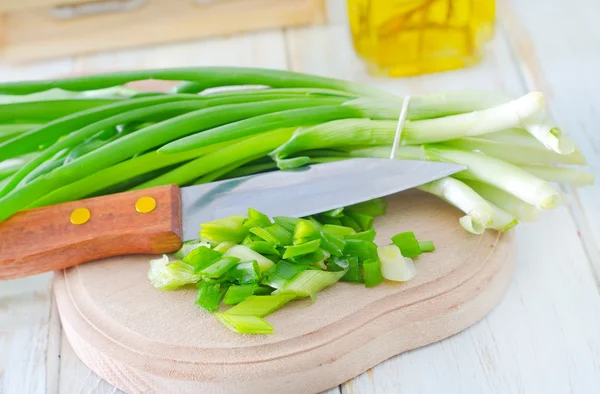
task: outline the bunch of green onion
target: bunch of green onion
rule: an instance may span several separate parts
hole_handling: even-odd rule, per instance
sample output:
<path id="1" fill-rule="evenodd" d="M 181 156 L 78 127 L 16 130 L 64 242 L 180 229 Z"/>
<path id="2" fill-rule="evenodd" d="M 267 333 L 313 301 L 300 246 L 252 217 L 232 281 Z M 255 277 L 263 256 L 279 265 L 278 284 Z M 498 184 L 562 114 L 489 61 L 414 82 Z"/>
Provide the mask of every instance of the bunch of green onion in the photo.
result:
<path id="1" fill-rule="evenodd" d="M 262 213 L 250 208 L 247 216 L 233 216 L 202 224 L 199 239 L 187 242 L 174 255 L 175 261 L 170 261 L 169 256 L 150 261 L 149 279 L 156 288 L 170 290 L 195 284 L 197 288 L 196 304 L 217 317 L 224 325 L 238 333 L 257 334 L 272 334 L 275 329 L 263 318 L 293 300 L 309 297 L 314 302 L 319 292 L 339 281 L 361 283 L 368 287 L 378 286 L 385 279 L 395 281 L 407 281 L 417 275 L 412 258 L 434 250 L 433 242 L 429 241 L 419 242 L 411 231 L 392 236 L 392 244 L 378 247 L 374 242 L 376 233 L 372 227 L 375 217 L 385 214 L 386 202 L 381 198 L 343 208 L 336 209 L 306 218 L 280 217 L 270 218 Z M 226 305 L 234 305 L 222 313 L 216 313 L 222 301 Z"/>
<path id="2" fill-rule="evenodd" d="M 285 170 L 308 164 L 357 157 L 389 157 L 403 98 L 375 88 L 345 81 L 286 71 L 249 68 L 206 67 L 136 71 L 51 80 L 0 83 L 0 211 L 0 222 L 21 210 L 106 194 L 167 184 L 189 185 L 279 169 Z M 593 175 L 572 167 L 588 164 L 576 145 L 546 112 L 543 94 L 534 91 L 516 99 L 492 92 L 462 91 L 411 97 L 396 158 L 447 162 L 465 164 L 468 170 L 421 187 L 447 201 L 465 213 L 459 223 L 468 231 L 478 234 L 489 228 L 504 231 L 522 221 L 535 220 L 540 211 L 553 208 L 561 203 L 561 193 L 550 183 L 557 182 L 580 187 L 593 183 Z M 176 81 L 177 85 L 168 92 L 139 92 L 126 87 L 129 82 L 149 79 Z"/>

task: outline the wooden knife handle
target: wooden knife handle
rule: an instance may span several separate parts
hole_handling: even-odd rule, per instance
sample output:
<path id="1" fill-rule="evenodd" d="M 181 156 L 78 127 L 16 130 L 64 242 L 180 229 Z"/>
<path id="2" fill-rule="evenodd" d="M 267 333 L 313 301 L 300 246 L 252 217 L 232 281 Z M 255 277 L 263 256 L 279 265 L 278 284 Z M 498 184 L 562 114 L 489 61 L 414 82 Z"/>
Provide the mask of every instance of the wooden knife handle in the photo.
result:
<path id="1" fill-rule="evenodd" d="M 136 191 L 121 193 L 29 210 L 18 213 L 4 222 L 0 222 L 0 279 L 13 279 L 55 270 L 106 257 L 131 254 L 156 254 L 174 252 L 182 246 L 181 200 L 179 187 L 170 185 Z M 143 197 L 152 197 L 156 202 L 156 206 L 151 212 L 141 213 L 136 208 L 137 200 Z M 89 220 L 82 224 L 73 224 L 71 218 L 72 212 L 78 208 L 87 208 L 90 213 Z"/>

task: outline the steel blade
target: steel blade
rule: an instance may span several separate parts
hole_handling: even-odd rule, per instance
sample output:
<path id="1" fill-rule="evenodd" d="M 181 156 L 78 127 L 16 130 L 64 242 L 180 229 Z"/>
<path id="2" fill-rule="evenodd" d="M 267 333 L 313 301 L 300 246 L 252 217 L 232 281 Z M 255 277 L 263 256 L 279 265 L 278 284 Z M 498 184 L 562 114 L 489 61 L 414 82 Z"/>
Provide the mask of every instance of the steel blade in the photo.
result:
<path id="1" fill-rule="evenodd" d="M 197 239 L 200 224 L 206 222 L 233 215 L 246 215 L 249 206 L 271 216 L 285 216 L 302 217 L 388 195 L 412 188 L 466 169 L 464 165 L 419 161 L 360 158 L 313 165 L 289 171 L 278 171 L 181 188 L 182 204 L 183 236 L 185 240 Z"/>

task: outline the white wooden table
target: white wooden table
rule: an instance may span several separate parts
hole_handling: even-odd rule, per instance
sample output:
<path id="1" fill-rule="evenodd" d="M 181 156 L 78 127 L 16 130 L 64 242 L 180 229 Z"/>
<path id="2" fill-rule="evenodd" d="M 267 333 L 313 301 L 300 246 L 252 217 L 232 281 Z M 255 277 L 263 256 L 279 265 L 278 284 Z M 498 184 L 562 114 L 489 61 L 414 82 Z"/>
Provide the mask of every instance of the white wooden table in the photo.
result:
<path id="1" fill-rule="evenodd" d="M 545 213 L 539 223 L 518 225 L 518 262 L 514 279 L 500 305 L 479 323 L 454 337 L 395 357 L 335 389 L 331 393 L 600 393 L 600 185 L 579 190 L 565 189 L 571 200 L 570 205 Z M 40 78 L 75 72 L 138 68 L 214 65 L 233 65 L 284 68 L 371 83 L 398 93 L 418 93 L 465 88 L 493 89 L 518 94 L 531 90 L 542 90 L 546 95 L 553 115 L 578 141 L 594 172 L 600 174 L 600 2 L 596 0 L 512 0 L 509 5 L 500 0 L 498 34 L 489 46 L 483 63 L 476 67 L 454 72 L 397 80 L 369 78 L 352 51 L 341 0 L 329 3 L 332 24 L 322 27 L 276 30 L 245 35 L 70 58 L 21 67 L 0 66 L 0 80 Z M 0 283 L 0 394 L 40 393 L 99 393 L 118 392 L 79 361 L 61 331 L 60 321 L 51 294 L 51 274 Z"/>

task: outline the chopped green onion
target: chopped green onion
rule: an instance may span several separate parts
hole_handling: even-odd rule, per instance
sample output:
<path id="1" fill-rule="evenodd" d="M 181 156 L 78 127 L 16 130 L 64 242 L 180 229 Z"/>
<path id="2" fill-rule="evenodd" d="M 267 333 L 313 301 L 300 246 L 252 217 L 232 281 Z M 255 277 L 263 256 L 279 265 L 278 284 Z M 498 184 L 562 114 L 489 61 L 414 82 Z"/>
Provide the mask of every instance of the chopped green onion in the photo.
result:
<path id="1" fill-rule="evenodd" d="M 274 289 L 268 286 L 256 285 L 254 291 L 254 295 L 270 295 L 274 290 Z"/>
<path id="2" fill-rule="evenodd" d="M 234 242 L 222 242 L 213 248 L 213 250 L 223 253 L 225 253 L 230 249 L 235 246 L 236 246 L 236 243 Z"/>
<path id="3" fill-rule="evenodd" d="M 255 316 L 235 315 L 230 315 L 217 313 L 215 316 L 221 323 L 231 330 L 238 333 L 253 334 L 273 334 L 274 330 L 272 326 L 260 317 Z"/>
<path id="4" fill-rule="evenodd" d="M 199 282 L 197 285 L 198 290 L 195 304 L 210 312 L 215 312 L 218 308 L 220 301 L 222 297 L 221 287 L 220 283 L 212 282 Z"/>
<path id="5" fill-rule="evenodd" d="M 340 238 L 344 238 L 348 235 L 351 235 L 356 233 L 356 232 L 353 228 L 349 227 L 341 226 L 327 224 L 323 226 L 323 231 L 324 231 L 335 236 Z"/>
<path id="6" fill-rule="evenodd" d="M 340 218 L 343 214 L 344 208 L 342 207 L 343 208 L 338 208 L 327 211 L 321 213 L 321 215 L 333 218 Z"/>
<path id="7" fill-rule="evenodd" d="M 244 216 L 231 216 L 226 218 L 221 219 L 206 223 L 201 224 L 200 237 L 207 239 L 214 242 L 241 242 L 249 231 L 243 226 Z"/>
<path id="8" fill-rule="evenodd" d="M 419 241 L 419 248 L 420 248 L 422 252 L 433 252 L 435 249 L 435 247 L 432 241 Z"/>
<path id="9" fill-rule="evenodd" d="M 368 260 L 377 259 L 377 246 L 374 242 L 370 241 L 359 240 L 351 239 L 347 239 L 342 253 L 346 256 L 354 256 L 358 257 L 359 261 L 363 262 Z"/>
<path id="10" fill-rule="evenodd" d="M 357 222 L 363 231 L 369 230 L 373 225 L 374 221 L 374 217 L 372 216 L 356 212 L 350 211 L 348 213 L 347 211 L 347 216 L 351 218 Z"/>
<path id="11" fill-rule="evenodd" d="M 320 238 L 319 230 L 313 222 L 309 220 L 303 219 L 298 219 L 295 226 L 293 236 L 293 244 L 299 244 Z"/>
<path id="12" fill-rule="evenodd" d="M 231 316 L 254 316 L 263 317 L 270 314 L 295 298 L 294 294 L 283 293 L 281 294 L 277 294 L 265 296 L 259 296 L 253 295 L 247 298 L 243 301 L 225 312 L 224 315 Z"/>
<path id="13" fill-rule="evenodd" d="M 300 273 L 308 268 L 308 265 L 304 265 L 293 263 L 283 260 L 272 267 L 263 273 L 262 285 L 267 285 L 273 288 L 278 289 L 284 288 L 287 283 Z"/>
<path id="14" fill-rule="evenodd" d="M 254 284 L 248 284 L 244 285 L 234 285 L 229 287 L 226 294 L 223 302 L 227 305 L 233 305 L 237 304 L 241 302 L 250 296 L 253 295 L 254 291 L 257 286 Z"/>
<path id="15" fill-rule="evenodd" d="M 273 266 L 274 262 L 260 254 L 245 246 L 241 245 L 236 245 L 228 250 L 224 255 L 226 257 L 236 257 L 243 261 L 256 261 L 258 265 L 261 272 L 266 270 Z"/>
<path id="16" fill-rule="evenodd" d="M 295 229 L 296 224 L 299 219 L 291 217 L 287 217 L 279 216 L 280 217 L 275 217 L 273 218 L 274 222 L 282 227 L 286 230 L 293 233 Z"/>
<path id="17" fill-rule="evenodd" d="M 328 258 L 331 255 L 325 251 L 321 249 L 319 249 L 307 254 L 297 256 L 290 259 L 293 262 L 297 264 L 308 265 L 320 265 L 320 263 Z"/>
<path id="18" fill-rule="evenodd" d="M 366 287 L 372 287 L 376 286 L 382 282 L 383 282 L 383 277 L 381 271 L 381 265 L 380 260 L 376 259 L 374 260 L 370 260 L 363 263 L 364 279 Z"/>
<path id="19" fill-rule="evenodd" d="M 234 267 L 228 272 L 228 276 L 232 281 L 237 283 L 241 285 L 258 283 L 260 277 L 260 273 L 259 268 L 257 263 L 254 259 L 253 261 L 247 261 L 240 263 Z"/>
<path id="20" fill-rule="evenodd" d="M 419 256 L 422 252 L 421 248 L 419 247 L 419 243 L 416 238 L 413 232 L 403 232 L 393 236 L 391 239 L 394 244 L 400 249 L 402 256 L 406 257 L 411 258 Z"/>
<path id="21" fill-rule="evenodd" d="M 227 273 L 231 269 L 236 266 L 240 262 L 240 258 L 229 256 L 225 256 L 220 259 L 214 263 L 207 267 L 201 270 L 200 273 L 203 277 L 206 277 L 215 279 L 219 278 Z"/>
<path id="22" fill-rule="evenodd" d="M 340 238 L 321 230 L 320 232 L 321 238 L 321 245 L 320 243 L 321 248 L 325 250 L 332 255 L 337 256 L 341 256 L 345 245 L 345 241 Z"/>
<path id="23" fill-rule="evenodd" d="M 362 240 L 374 242 L 376 234 L 375 230 L 374 229 L 370 229 L 365 231 L 347 235 L 343 238 L 346 240 L 354 239 L 358 240 Z"/>
<path id="24" fill-rule="evenodd" d="M 413 278 L 416 274 L 415 266 L 410 258 L 403 257 L 398 246 L 391 244 L 393 245 L 379 246 L 378 249 L 378 256 L 381 263 L 381 270 L 382 276 L 386 279 L 396 281 L 407 281 Z"/>
<path id="25" fill-rule="evenodd" d="M 203 245 L 191 251 L 183 260 L 183 262 L 193 267 L 194 267 L 195 272 L 198 272 L 214 263 L 220 259 L 223 254 L 218 252 Z"/>
<path id="26" fill-rule="evenodd" d="M 272 224 L 268 216 L 252 208 L 248 208 L 248 218 L 243 221 L 243 226 L 249 229 L 256 227 L 266 227 Z"/>
<path id="27" fill-rule="evenodd" d="M 345 215 L 341 217 L 339 217 L 341 225 L 345 227 L 349 227 L 353 229 L 357 232 L 361 232 L 363 230 L 362 229 L 358 222 L 350 217 L 346 215 Z"/>
<path id="28" fill-rule="evenodd" d="M 255 227 L 250 229 L 250 232 L 266 242 L 271 244 L 278 245 L 282 245 L 282 241 L 275 236 L 270 233 L 267 229 L 260 227 Z"/>
<path id="29" fill-rule="evenodd" d="M 285 246 L 285 252 L 282 258 L 286 259 L 308 254 L 314 252 L 318 250 L 321 243 L 321 239 L 317 239 L 301 244 Z"/>
<path id="30" fill-rule="evenodd" d="M 278 224 L 274 224 L 264 228 L 264 231 L 268 233 L 269 235 L 268 239 L 263 238 L 265 241 L 275 243 L 280 246 L 287 245 L 291 244 L 293 239 L 292 237 L 292 233 L 288 231 L 283 227 Z M 261 236 L 259 233 L 255 233 L 256 235 Z"/>
<path id="31" fill-rule="evenodd" d="M 328 216 L 320 214 L 319 213 L 316 217 L 320 223 L 325 224 L 335 225 L 342 226 L 340 218 Z"/>
<path id="32" fill-rule="evenodd" d="M 274 255 L 279 256 L 280 254 L 275 244 L 264 241 L 251 241 L 248 245 L 244 245 L 250 247 L 254 251 L 263 255 Z"/>
<path id="33" fill-rule="evenodd" d="M 192 251 L 197 248 L 202 247 L 200 246 L 210 247 L 210 243 L 204 242 L 200 240 L 191 240 L 193 241 L 188 241 L 184 242 L 181 248 L 176 252 L 175 252 L 173 256 L 178 259 L 182 260 Z"/>
<path id="34" fill-rule="evenodd" d="M 353 212 L 375 217 L 376 216 L 381 216 L 385 214 L 387 209 L 387 201 L 382 198 L 373 199 L 349 206 L 345 208 L 346 212 Z"/>
<path id="35" fill-rule="evenodd" d="M 341 281 L 350 282 L 364 283 L 364 276 L 361 270 L 361 262 L 357 256 L 343 256 L 335 259 L 335 264 L 341 267 L 346 264 L 348 268 L 346 273 L 341 279 Z M 345 259 L 345 263 L 342 259 L 346 258 Z"/>
<path id="36" fill-rule="evenodd" d="M 191 266 L 180 261 L 169 262 L 169 258 L 167 255 L 163 255 L 163 257 L 159 259 L 150 260 L 150 266 L 148 274 L 148 277 L 154 287 L 163 290 L 173 290 L 182 286 L 195 283 L 201 279 L 200 275 L 194 273 L 194 267 Z"/>
<path id="37" fill-rule="evenodd" d="M 274 294 L 281 295 L 290 295 L 296 298 L 302 298 L 310 296 L 313 302 L 315 301 L 319 292 L 325 288 L 337 282 L 347 271 L 333 272 L 329 272 L 318 270 L 306 270 L 299 275 L 287 284 L 284 289 L 275 291 Z"/>

